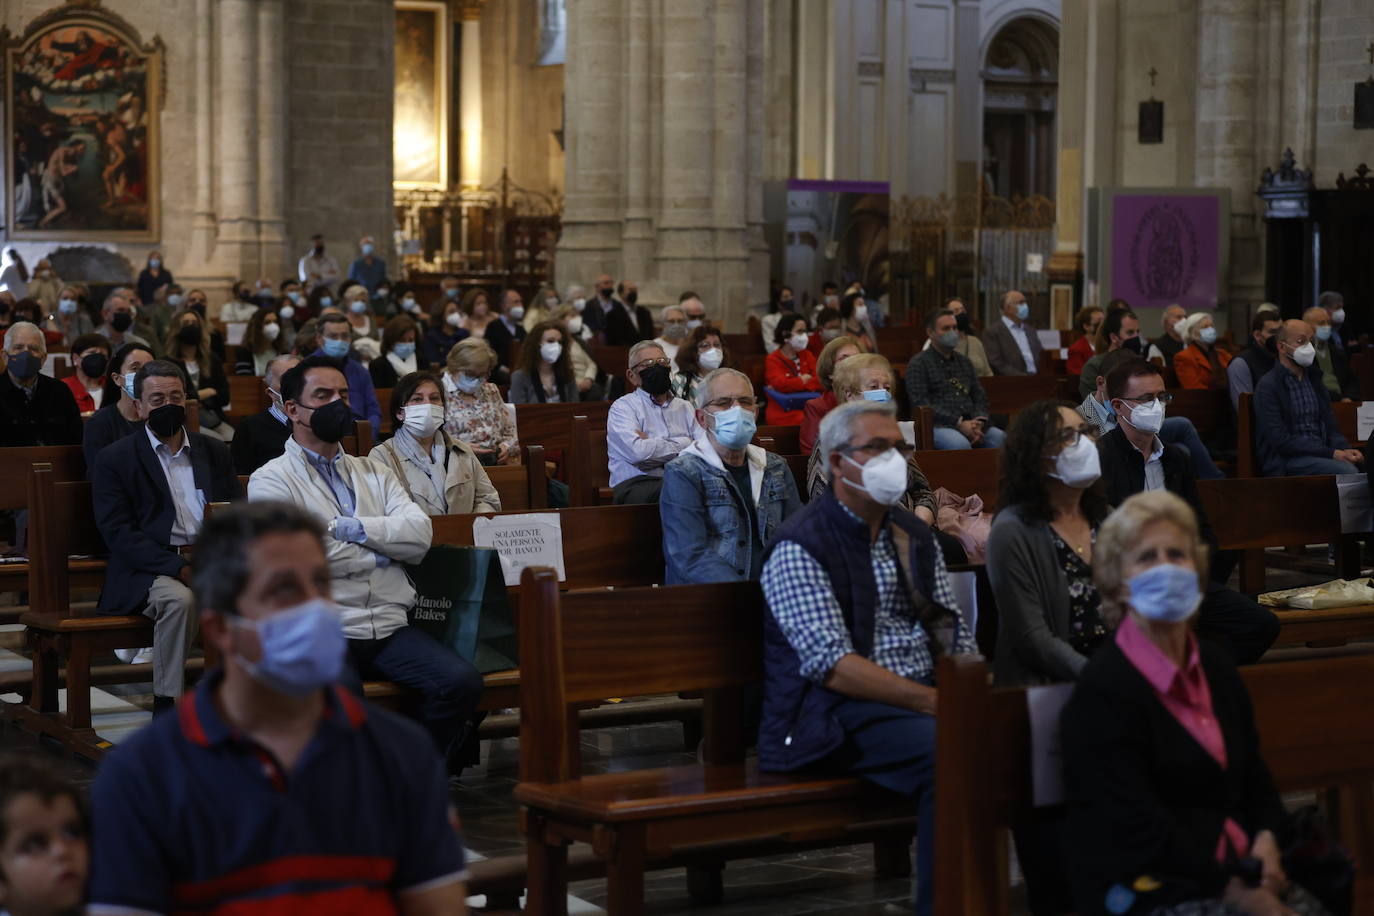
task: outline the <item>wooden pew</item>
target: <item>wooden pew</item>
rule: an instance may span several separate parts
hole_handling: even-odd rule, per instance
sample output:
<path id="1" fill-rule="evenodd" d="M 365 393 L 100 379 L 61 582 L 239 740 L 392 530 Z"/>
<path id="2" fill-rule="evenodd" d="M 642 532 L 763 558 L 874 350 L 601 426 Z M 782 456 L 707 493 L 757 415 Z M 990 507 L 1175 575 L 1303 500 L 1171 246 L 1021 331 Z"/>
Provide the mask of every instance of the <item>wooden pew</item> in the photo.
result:
<path id="1" fill-rule="evenodd" d="M 234 423 L 267 409 L 270 404 L 270 399 L 262 378 L 254 375 L 242 375 L 228 374 L 230 402 L 224 413 L 227 419 Z"/>
<path id="2" fill-rule="evenodd" d="M 998 461 L 1000 450 L 992 449 L 973 449 L 969 450 L 941 450 L 919 451 L 914 454 L 917 463 L 925 473 L 933 490 L 943 487 L 960 496 L 978 495 L 982 498 L 986 512 L 990 513 L 996 510 L 999 481 Z"/>
<path id="3" fill-rule="evenodd" d="M 586 416 L 594 428 L 605 428 L 607 415 L 612 401 L 571 403 L 567 404 L 516 404 L 516 418 L 517 434 L 521 444 L 540 444 L 546 452 L 565 451 L 571 447 L 571 419 L 575 416 Z"/>
<path id="4" fill-rule="evenodd" d="M 1059 379 L 1053 376 L 1038 374 L 1033 376 L 992 376 L 979 379 L 988 397 L 990 412 L 994 414 L 1013 414 L 1037 401 L 1059 398 Z"/>
<path id="5" fill-rule="evenodd" d="M 541 510 L 547 508 L 547 480 L 543 446 L 526 444 L 522 449 L 523 460 L 521 465 L 497 465 L 484 468 L 489 479 L 498 492 L 503 510 Z"/>
<path id="6" fill-rule="evenodd" d="M 569 489 L 569 501 L 572 506 L 593 506 L 611 503 L 613 494 L 609 482 L 608 450 L 605 424 L 596 425 L 591 417 L 575 416 L 570 421 L 570 447 L 567 452 L 566 476 Z"/>
<path id="7" fill-rule="evenodd" d="M 1247 393 L 1242 393 L 1237 406 L 1237 477 L 1258 477 L 1262 474 L 1258 462 L 1254 406 L 1254 395 Z M 1360 404 L 1336 402 L 1331 405 L 1339 430 L 1352 447 L 1363 447 L 1363 442 L 1359 440 L 1357 413 Z"/>
<path id="8" fill-rule="evenodd" d="M 1232 409 L 1228 392 L 1197 389 L 1174 388 L 1167 391 L 1174 397 L 1168 408 L 1168 415 L 1185 417 L 1192 421 L 1200 436 L 1206 440 L 1218 430 L 1230 425 L 1232 421 Z"/>
<path id="9" fill-rule="evenodd" d="M 46 464 L 57 480 L 83 480 L 87 476 L 83 448 L 77 446 L 0 447 L 0 480 L 6 483 L 0 487 L 0 510 L 21 510 L 28 507 L 29 493 L 27 482 L 33 464 Z M 29 577 L 29 562 L 11 562 L 0 564 L 0 591 L 21 591 L 26 588 Z"/>
<path id="10" fill-rule="evenodd" d="M 746 762 L 743 689 L 762 678 L 761 594 L 756 583 L 560 593 L 552 570 L 534 568 L 523 573 L 520 639 L 525 681 L 521 692 L 520 779 L 513 796 L 521 804 L 529 867 L 528 913 L 565 914 L 568 842 L 588 841 L 605 862 L 609 897 L 606 909 L 613 916 L 642 912 L 645 869 L 696 862 L 702 870 L 688 873 L 694 898 L 719 898 L 721 887 L 719 869 L 726 858 L 759 854 L 793 841 L 836 845 L 873 840 L 879 872 L 906 874 L 916 806 L 857 778 L 759 773 L 755 761 Z M 701 764 L 583 776 L 578 725 L 570 711 L 608 696 L 641 696 L 702 690 L 705 733 Z"/>
<path id="11" fill-rule="evenodd" d="M 588 353 L 601 371 L 614 378 L 623 378 L 628 368 L 628 359 L 629 347 L 613 346 L 595 343 L 584 343 Z"/>
<path id="12" fill-rule="evenodd" d="M 800 426 L 790 426 L 761 425 L 756 430 L 754 444 L 757 444 L 758 440 L 766 438 L 774 441 L 772 450 L 782 454 L 793 454 L 800 453 Z"/>
<path id="13" fill-rule="evenodd" d="M 986 662 L 972 657 L 945 657 L 939 666 L 940 716 L 937 721 L 936 810 L 959 814 L 936 819 L 936 916 L 1006 916 L 1011 912 L 1006 843 L 1007 827 L 1032 811 L 1030 726 L 1024 689 L 990 688 Z M 1245 667 L 1241 672 L 1251 696 L 1263 754 L 1280 792 L 1342 787 L 1349 816 L 1338 820 L 1349 827 L 1340 839 L 1356 859 L 1355 916 L 1374 915 L 1374 768 L 1374 733 L 1368 727 L 1369 709 L 1374 706 L 1374 656 L 1364 655 Z"/>
<path id="14" fill-rule="evenodd" d="M 381 414 L 380 432 L 384 436 L 394 431 L 394 415 L 390 407 L 391 398 L 394 389 L 390 388 L 375 389 L 375 394 L 379 403 Z"/>
<path id="15" fill-rule="evenodd" d="M 1360 551 L 1355 536 L 1343 535 L 1334 476 L 1222 479 L 1198 481 L 1199 495 L 1222 550 L 1240 550 L 1239 590 L 1252 595 L 1264 591 L 1265 548 L 1310 543 L 1337 544 L 1337 576 L 1356 579 L 1359 575 Z M 1353 638 L 1374 637 L 1374 604 L 1321 610 L 1275 610 L 1281 624 L 1279 644 L 1340 645 Z"/>

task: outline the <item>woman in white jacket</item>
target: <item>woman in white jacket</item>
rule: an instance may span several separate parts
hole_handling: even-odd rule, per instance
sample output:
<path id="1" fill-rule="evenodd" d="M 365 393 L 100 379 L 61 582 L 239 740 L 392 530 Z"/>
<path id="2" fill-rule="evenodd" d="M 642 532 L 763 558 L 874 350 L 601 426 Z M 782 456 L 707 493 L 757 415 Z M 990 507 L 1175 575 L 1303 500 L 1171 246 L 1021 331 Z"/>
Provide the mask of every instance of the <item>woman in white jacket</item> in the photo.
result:
<path id="1" fill-rule="evenodd" d="M 473 450 L 465 443 L 451 439 L 443 429 L 446 408 L 442 382 L 437 373 L 413 372 L 401 378 L 393 389 L 389 408 L 395 419 L 396 435 L 372 449 L 369 458 L 392 472 L 416 503 L 429 515 L 496 512 L 501 510 L 500 497 Z"/>

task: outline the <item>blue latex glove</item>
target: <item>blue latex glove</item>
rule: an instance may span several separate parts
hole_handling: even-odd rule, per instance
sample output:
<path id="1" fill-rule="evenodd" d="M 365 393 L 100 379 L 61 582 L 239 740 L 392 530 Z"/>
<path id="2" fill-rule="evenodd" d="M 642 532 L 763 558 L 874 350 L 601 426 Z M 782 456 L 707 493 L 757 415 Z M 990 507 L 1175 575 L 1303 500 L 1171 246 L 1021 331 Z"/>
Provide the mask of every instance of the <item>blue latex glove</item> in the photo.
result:
<path id="1" fill-rule="evenodd" d="M 362 522 L 356 518 L 340 516 L 334 520 L 334 538 L 338 541 L 362 544 L 366 539 L 366 534 Z"/>
<path id="2" fill-rule="evenodd" d="M 389 567 L 394 561 L 389 557 L 379 552 L 374 552 L 375 561 L 377 569 L 383 569 Z"/>

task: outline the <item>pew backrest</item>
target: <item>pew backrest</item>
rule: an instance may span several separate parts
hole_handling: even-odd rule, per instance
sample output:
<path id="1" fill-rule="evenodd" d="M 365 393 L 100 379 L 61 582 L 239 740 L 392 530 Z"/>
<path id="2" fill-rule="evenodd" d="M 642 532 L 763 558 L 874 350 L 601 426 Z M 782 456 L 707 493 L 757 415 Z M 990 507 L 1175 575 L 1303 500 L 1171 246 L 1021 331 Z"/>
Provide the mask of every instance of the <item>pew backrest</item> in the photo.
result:
<path id="1" fill-rule="evenodd" d="M 602 491 L 609 486 L 608 444 L 605 424 L 595 425 L 589 416 L 573 416 L 570 421 L 570 445 L 566 454 L 566 475 L 569 488 L 569 501 L 572 506 L 596 506 L 603 502 Z"/>
<path id="2" fill-rule="evenodd" d="M 517 435 L 522 445 L 536 444 L 542 446 L 546 452 L 567 450 L 571 444 L 571 419 L 575 416 L 586 416 L 594 429 L 605 429 L 611 401 L 589 402 L 563 404 L 515 404 Z"/>
<path id="3" fill-rule="evenodd" d="M 1229 426 L 1232 414 L 1229 392 L 1222 390 L 1214 390 L 1176 388 L 1167 390 L 1174 397 L 1168 408 L 1168 415 L 1186 417 L 1191 421 L 1201 436 L 1208 437 L 1221 428 Z"/>
<path id="4" fill-rule="evenodd" d="M 523 463 L 518 465 L 498 465 L 485 468 L 488 477 L 498 493 L 503 510 L 518 510 L 543 509 L 547 507 L 547 483 L 543 447 L 538 445 L 522 447 Z"/>
<path id="5" fill-rule="evenodd" d="M 999 481 L 998 464 L 1000 449 L 966 449 L 962 450 L 939 450 L 919 451 L 915 453 L 915 460 L 927 477 L 932 490 L 942 487 L 957 495 L 965 497 L 975 495 L 982 497 L 985 512 L 990 513 L 996 510 Z"/>
<path id="6" fill-rule="evenodd" d="M 988 397 L 990 412 L 994 414 L 1013 414 L 1037 401 L 1058 398 L 1060 389 L 1059 378 L 1043 374 L 1027 376 L 988 376 L 979 379 Z"/>
<path id="7" fill-rule="evenodd" d="M 30 469 L 27 481 L 29 508 L 29 585 L 31 610 L 43 613 L 65 613 L 70 606 L 70 582 L 68 563 L 71 556 L 101 556 L 108 552 L 95 523 L 91 482 L 84 480 L 60 480 L 51 465 L 37 464 Z"/>
<path id="8" fill-rule="evenodd" d="M 266 387 L 261 377 L 254 375 L 243 375 L 229 374 L 227 378 L 229 387 L 229 404 L 224 413 L 232 422 L 266 410 L 270 402 Z"/>
<path id="9" fill-rule="evenodd" d="M 46 464 L 56 480 L 80 480 L 86 477 L 86 466 L 82 445 L 66 446 L 12 447 L 0 447 L 0 481 L 5 481 L 6 485 L 0 487 L 0 509 L 22 509 L 28 505 L 27 482 L 31 467 L 36 464 Z"/>

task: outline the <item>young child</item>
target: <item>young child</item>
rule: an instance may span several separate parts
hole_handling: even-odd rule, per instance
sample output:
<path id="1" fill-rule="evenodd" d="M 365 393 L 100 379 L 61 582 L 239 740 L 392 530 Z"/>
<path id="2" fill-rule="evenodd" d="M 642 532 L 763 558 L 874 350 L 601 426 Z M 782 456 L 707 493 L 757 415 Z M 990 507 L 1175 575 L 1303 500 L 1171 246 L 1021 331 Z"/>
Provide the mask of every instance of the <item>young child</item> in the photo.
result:
<path id="1" fill-rule="evenodd" d="M 74 916 L 82 911 L 89 869 L 89 825 L 86 807 L 76 790 L 33 760 L 15 756 L 0 758 L 0 916 Z"/>

